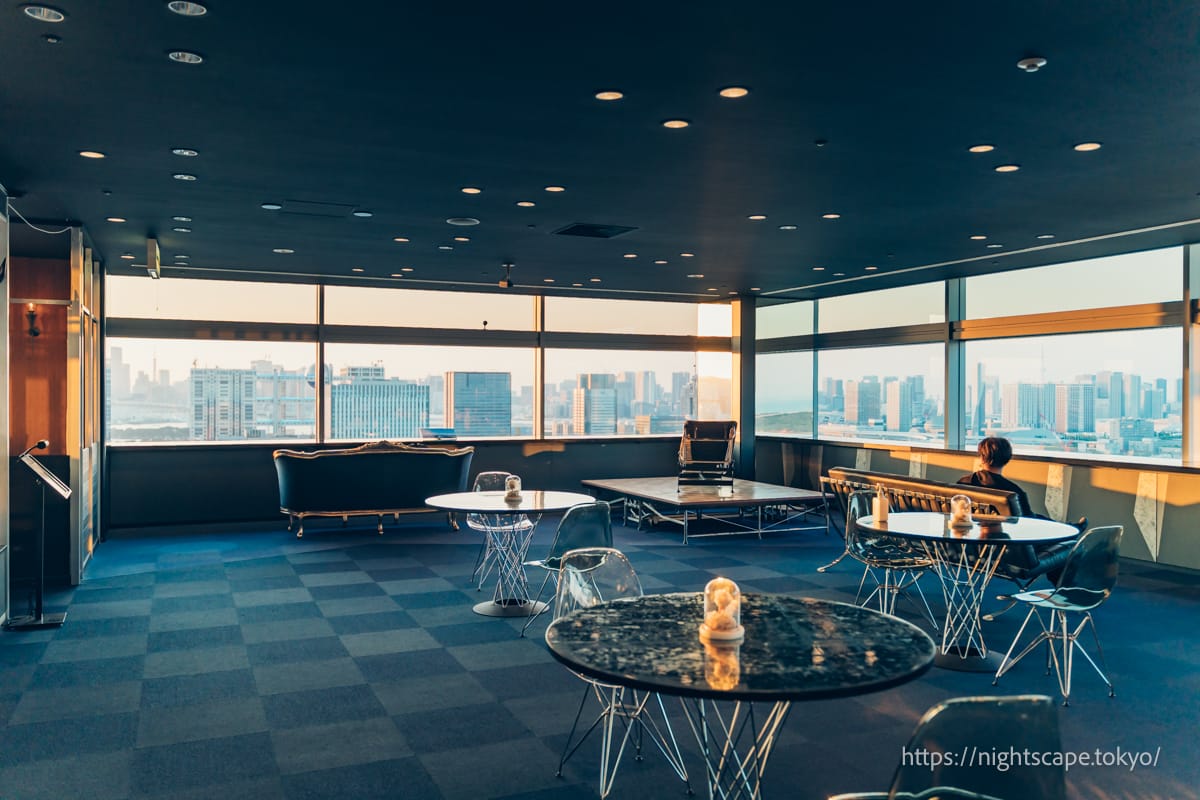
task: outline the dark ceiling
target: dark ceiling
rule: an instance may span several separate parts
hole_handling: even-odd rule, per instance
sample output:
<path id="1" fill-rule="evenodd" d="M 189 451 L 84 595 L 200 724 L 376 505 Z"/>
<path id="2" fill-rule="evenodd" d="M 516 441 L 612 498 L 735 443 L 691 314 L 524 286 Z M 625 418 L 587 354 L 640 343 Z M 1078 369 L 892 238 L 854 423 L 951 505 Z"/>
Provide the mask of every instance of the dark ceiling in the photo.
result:
<path id="1" fill-rule="evenodd" d="M 5 0 L 0 8 L 0 179 L 17 211 L 38 224 L 82 223 L 112 273 L 145 261 L 147 235 L 159 238 L 165 274 L 323 276 L 341 282 L 384 280 L 424 288 L 495 288 L 508 260 L 517 285 L 550 292 L 645 293 L 709 297 L 740 293 L 807 298 L 1200 240 L 1200 8 L 1194 1 L 1160 2 L 727 3 L 332 3 L 207 0 L 203 17 L 173 14 L 164 0 L 52 0 L 67 17 L 58 25 L 34 20 L 20 3 Z M 611 239 L 555 235 L 573 222 L 634 229 Z M 193 50 L 205 59 L 196 66 L 169 61 L 168 50 Z M 1017 69 L 1027 55 L 1048 60 L 1037 73 Z M 15 255 L 45 238 L 14 234 Z M 726 100 L 718 89 L 747 86 L 748 96 Z M 620 101 L 597 100 L 600 89 L 624 92 Z M 477 218 L 477 227 L 447 225 L 453 217 Z M 691 121 L 683 130 L 662 127 L 673 117 Z M 974 155 L 967 148 L 984 142 L 996 150 Z M 1076 152 L 1082 142 L 1101 142 L 1099 151 Z M 80 150 L 102 151 L 105 159 L 82 159 Z M 183 252 L 193 272 L 174 267 Z"/>

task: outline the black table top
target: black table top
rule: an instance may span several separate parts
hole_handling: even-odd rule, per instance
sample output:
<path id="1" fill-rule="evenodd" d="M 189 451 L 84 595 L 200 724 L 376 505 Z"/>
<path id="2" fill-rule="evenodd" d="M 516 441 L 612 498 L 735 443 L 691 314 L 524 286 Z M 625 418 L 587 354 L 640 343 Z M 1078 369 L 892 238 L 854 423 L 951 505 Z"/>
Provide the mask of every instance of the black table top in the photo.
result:
<path id="1" fill-rule="evenodd" d="M 917 540 L 938 540 L 957 543 L 980 545 L 1035 544 L 1066 540 L 1078 536 L 1080 531 L 1074 526 L 1056 521 L 1030 517 L 1007 517 L 1000 520 L 1001 532 L 982 532 L 977 521 L 968 529 L 951 529 L 948 524 L 949 516 L 943 513 L 931 512 L 890 512 L 885 522 L 877 523 L 873 516 L 860 517 L 857 521 L 858 526 L 864 530 Z"/>
<path id="2" fill-rule="evenodd" d="M 554 658 L 584 675 L 610 683 L 669 694 L 718 700 L 789 701 L 856 695 L 888 688 L 918 677 L 931 666 L 936 646 L 927 634 L 906 621 L 850 604 L 781 595 L 743 594 L 741 621 L 746 633 L 741 643 L 702 642 L 697 634 L 704 604 L 701 593 L 681 593 L 620 600 L 573 612 L 550 624 L 545 637 Z"/>
<path id="3" fill-rule="evenodd" d="M 697 485 L 679 485 L 678 476 L 618 479 L 589 479 L 581 481 L 584 486 L 607 491 L 679 508 L 732 507 L 810 502 L 824 499 L 822 492 L 740 479 L 734 479 L 732 485 L 728 487 Z M 728 495 L 720 494 L 723 487 L 729 491 Z"/>

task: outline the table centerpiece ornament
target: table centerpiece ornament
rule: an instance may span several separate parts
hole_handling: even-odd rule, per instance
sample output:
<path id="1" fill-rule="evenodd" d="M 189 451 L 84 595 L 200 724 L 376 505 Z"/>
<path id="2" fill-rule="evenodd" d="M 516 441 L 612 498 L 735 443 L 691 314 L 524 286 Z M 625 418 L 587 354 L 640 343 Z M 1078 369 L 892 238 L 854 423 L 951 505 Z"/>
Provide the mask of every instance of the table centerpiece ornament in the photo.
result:
<path id="1" fill-rule="evenodd" d="M 510 475 L 505 480 L 505 492 L 504 499 L 507 501 L 519 501 L 522 497 L 521 492 L 522 488 L 520 476 Z"/>
<path id="2" fill-rule="evenodd" d="M 969 497 L 959 494 L 950 498 L 950 509 L 948 523 L 949 527 L 955 529 L 969 529 L 973 523 L 971 512 L 971 502 Z"/>
<path id="3" fill-rule="evenodd" d="M 737 584 L 728 578 L 717 577 L 708 582 L 704 591 L 704 617 L 699 629 L 700 639 L 738 641 L 744 636 L 744 629 L 740 621 L 741 594 Z"/>

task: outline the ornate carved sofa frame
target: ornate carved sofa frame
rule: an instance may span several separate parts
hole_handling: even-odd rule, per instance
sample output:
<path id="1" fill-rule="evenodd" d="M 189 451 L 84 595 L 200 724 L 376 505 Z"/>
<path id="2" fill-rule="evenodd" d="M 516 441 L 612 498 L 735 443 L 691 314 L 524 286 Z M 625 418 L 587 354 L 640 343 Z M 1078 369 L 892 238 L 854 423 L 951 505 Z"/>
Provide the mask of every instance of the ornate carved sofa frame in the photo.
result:
<path id="1" fill-rule="evenodd" d="M 377 515 L 379 533 L 383 534 L 383 516 L 390 513 L 397 520 L 400 514 L 433 512 L 423 501 L 433 495 L 468 490 L 473 448 L 417 445 L 380 441 L 352 448 L 312 451 L 276 450 L 273 455 L 279 486 L 281 512 L 288 516 L 289 532 L 298 519 L 297 537 L 302 537 L 305 517 L 341 517 L 344 523 L 352 516 Z M 454 517 L 449 516 L 450 527 L 458 529 Z"/>

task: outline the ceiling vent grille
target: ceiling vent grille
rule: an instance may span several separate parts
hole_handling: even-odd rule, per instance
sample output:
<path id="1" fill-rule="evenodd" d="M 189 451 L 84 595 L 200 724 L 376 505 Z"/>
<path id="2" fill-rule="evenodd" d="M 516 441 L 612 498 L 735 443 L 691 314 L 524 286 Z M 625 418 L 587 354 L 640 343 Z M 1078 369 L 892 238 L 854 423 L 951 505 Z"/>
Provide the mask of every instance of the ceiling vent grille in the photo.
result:
<path id="1" fill-rule="evenodd" d="M 555 234 L 569 236 L 610 239 L 637 229 L 636 227 L 583 223 L 573 223 L 552 232 Z"/>

